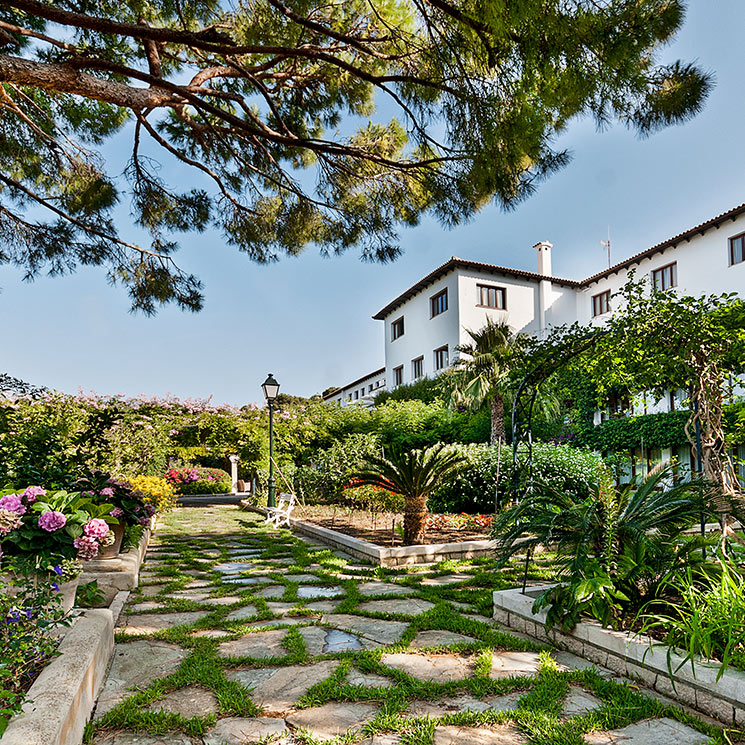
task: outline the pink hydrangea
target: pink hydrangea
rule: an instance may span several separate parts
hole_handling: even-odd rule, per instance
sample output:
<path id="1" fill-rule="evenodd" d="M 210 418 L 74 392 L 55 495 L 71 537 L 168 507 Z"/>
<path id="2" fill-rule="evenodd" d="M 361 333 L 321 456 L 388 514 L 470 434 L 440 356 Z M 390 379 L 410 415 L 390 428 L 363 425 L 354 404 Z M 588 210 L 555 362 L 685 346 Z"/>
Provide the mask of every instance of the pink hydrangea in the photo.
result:
<path id="1" fill-rule="evenodd" d="M 0 498 L 0 509 L 4 509 L 15 513 L 19 515 L 22 515 L 26 513 L 26 508 L 23 504 L 21 495 L 15 494 L 11 494 Z"/>
<path id="2" fill-rule="evenodd" d="M 65 515 L 57 511 L 48 511 L 39 516 L 38 521 L 37 520 L 38 527 L 48 532 L 53 532 L 65 526 L 66 524 L 66 519 Z"/>
<path id="3" fill-rule="evenodd" d="M 94 518 L 84 525 L 83 529 L 84 535 L 100 541 L 106 536 L 109 531 L 109 527 L 105 520 L 98 518 Z"/>
<path id="4" fill-rule="evenodd" d="M 22 522 L 21 517 L 18 513 L 5 509 L 0 509 L 0 536 L 4 536 L 20 526 Z"/>
<path id="5" fill-rule="evenodd" d="M 77 557 L 82 560 L 85 561 L 93 559 L 98 555 L 99 548 L 99 544 L 97 540 L 90 536 L 83 535 L 73 540 L 74 547 L 78 550 Z"/>
<path id="6" fill-rule="evenodd" d="M 116 507 L 111 511 L 110 515 L 115 518 L 118 518 L 124 516 L 124 512 L 120 507 Z"/>
<path id="7" fill-rule="evenodd" d="M 44 496 L 47 494 L 46 490 L 39 486 L 30 486 L 23 492 L 23 496 L 26 500 L 28 504 L 32 504 L 36 501 L 38 497 Z"/>
<path id="8" fill-rule="evenodd" d="M 114 491 L 112 487 L 105 487 L 99 491 L 99 495 L 101 496 L 108 497 L 113 497 L 114 495 Z"/>

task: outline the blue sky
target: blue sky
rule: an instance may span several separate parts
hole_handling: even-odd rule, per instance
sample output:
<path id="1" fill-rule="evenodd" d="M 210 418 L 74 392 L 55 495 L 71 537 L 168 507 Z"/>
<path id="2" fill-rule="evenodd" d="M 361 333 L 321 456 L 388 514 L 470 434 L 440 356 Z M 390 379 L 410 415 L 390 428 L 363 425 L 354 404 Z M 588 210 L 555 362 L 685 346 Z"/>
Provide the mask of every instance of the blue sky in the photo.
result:
<path id="1" fill-rule="evenodd" d="M 129 303 L 124 289 L 108 287 L 102 270 L 83 269 L 74 276 L 23 283 L 17 270 L 0 267 L 0 369 L 30 382 L 69 392 L 82 389 L 110 393 L 214 397 L 214 401 L 241 404 L 261 398 L 260 383 L 271 370 L 288 393 L 311 395 L 331 385 L 341 385 L 383 365 L 382 325 L 370 316 L 414 282 L 453 255 L 533 271 L 537 261 L 531 246 L 543 238 L 553 242 L 553 274 L 580 279 L 604 268 L 607 258 L 600 244 L 610 227 L 615 262 L 745 201 L 745 170 L 742 30 L 745 26 L 745 5 L 739 0 L 692 0 L 683 30 L 663 56 L 695 61 L 715 75 L 716 86 L 703 112 L 692 121 L 642 140 L 618 125 L 599 133 L 592 121 L 576 121 L 559 143 L 574 152 L 571 164 L 539 187 L 537 193 L 508 215 L 490 206 L 469 224 L 448 232 L 430 219 L 401 234 L 404 256 L 392 264 L 380 266 L 362 263 L 354 253 L 326 260 L 312 250 L 270 266 L 258 266 L 224 244 L 216 232 L 184 236 L 178 262 L 204 279 L 207 305 L 198 315 L 167 308 L 150 318 L 128 313 Z M 108 146 L 105 153 L 110 170 L 121 172 L 130 150 L 126 136 Z M 123 224 L 122 236 L 137 236 Z"/>

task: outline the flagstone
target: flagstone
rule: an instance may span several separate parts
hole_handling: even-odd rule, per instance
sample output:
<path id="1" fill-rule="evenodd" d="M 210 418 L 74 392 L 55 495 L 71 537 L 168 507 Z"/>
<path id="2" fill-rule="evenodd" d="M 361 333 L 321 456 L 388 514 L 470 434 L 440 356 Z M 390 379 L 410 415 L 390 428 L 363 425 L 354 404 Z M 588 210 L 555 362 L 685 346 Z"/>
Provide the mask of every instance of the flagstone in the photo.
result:
<path id="1" fill-rule="evenodd" d="M 308 603 L 302 606 L 305 608 L 322 613 L 332 613 L 337 608 L 341 601 L 325 600 L 321 600 Z"/>
<path id="2" fill-rule="evenodd" d="M 201 588 L 208 587 L 212 585 L 211 581 L 204 579 L 192 579 L 187 582 L 184 586 L 186 588 Z"/>
<path id="3" fill-rule="evenodd" d="M 444 586 L 461 583 L 465 581 L 474 578 L 472 574 L 459 573 L 457 574 L 451 574 L 434 577 L 424 578 L 421 582 L 422 585 L 433 586 Z"/>
<path id="4" fill-rule="evenodd" d="M 404 595 L 412 593 L 412 589 L 405 586 L 384 582 L 369 581 L 371 582 L 363 582 L 357 585 L 357 591 L 364 596 L 387 595 Z"/>
<path id="5" fill-rule="evenodd" d="M 217 713 L 219 709 L 219 704 L 215 695 L 210 691 L 195 685 L 173 691 L 149 705 L 147 709 L 154 712 L 163 712 L 177 714 L 186 718 L 197 716 L 204 716 L 208 714 Z"/>
<path id="6" fill-rule="evenodd" d="M 297 604 L 293 602 L 287 602 L 267 601 L 267 606 L 272 613 L 279 615 L 283 615 L 287 613 L 292 609 L 297 607 Z"/>
<path id="7" fill-rule="evenodd" d="M 268 577 L 258 576 L 249 577 L 237 575 L 223 575 L 221 580 L 224 584 L 245 585 L 253 585 L 264 584 L 271 581 Z"/>
<path id="8" fill-rule="evenodd" d="M 301 728 L 310 732 L 313 738 L 317 740 L 326 741 L 358 729 L 377 714 L 380 705 L 367 703 L 331 703 L 321 706 L 303 710 L 293 713 L 285 719 L 292 728 Z"/>
<path id="9" fill-rule="evenodd" d="M 462 745 L 466 743 L 470 745 L 520 745 L 527 742 L 526 738 L 516 729 L 510 726 L 498 726 L 493 728 L 481 727 L 480 728 L 448 725 L 435 727 L 433 745 Z"/>
<path id="10" fill-rule="evenodd" d="M 139 587 L 140 595 L 143 597 L 152 597 L 158 595 L 166 586 L 161 584 L 159 585 L 153 585 L 141 586 Z"/>
<path id="11" fill-rule="evenodd" d="M 490 675 L 491 679 L 497 679 L 502 677 L 524 675 L 532 675 L 538 672 L 540 668 L 540 658 L 538 652 L 508 651 L 493 654 Z"/>
<path id="12" fill-rule="evenodd" d="M 585 714 L 602 706 L 602 701 L 586 691 L 576 688 L 572 688 L 564 700 L 562 708 L 562 712 L 564 716 L 569 717 Z"/>
<path id="13" fill-rule="evenodd" d="M 349 671 L 346 678 L 346 682 L 351 685 L 359 685 L 367 687 L 382 688 L 386 688 L 390 687 L 395 683 L 391 679 L 384 676 L 372 673 L 365 673 L 353 667 Z"/>
<path id="14" fill-rule="evenodd" d="M 344 594 L 344 590 L 337 586 L 327 587 L 317 586 L 301 585 L 297 590 L 297 597 L 301 599 L 335 597 Z"/>
<path id="15" fill-rule="evenodd" d="M 482 700 L 467 694 L 443 698 L 436 701 L 413 701 L 406 711 L 406 715 L 412 717 L 427 717 L 436 718 L 469 710 L 475 712 L 481 712 L 493 710 L 504 711 L 516 709 L 519 700 L 522 694 L 518 693 L 513 693 L 505 696 L 495 697 L 488 697 Z"/>
<path id="16" fill-rule="evenodd" d="M 209 592 L 201 592 L 195 589 L 188 589 L 186 590 L 175 591 L 169 594 L 169 597 L 174 598 L 179 598 L 199 603 L 204 601 L 211 596 Z"/>
<path id="17" fill-rule="evenodd" d="M 258 658 L 283 657 L 289 653 L 283 648 L 281 643 L 288 631 L 282 629 L 252 633 L 234 640 L 221 643 L 218 647 L 218 654 L 223 657 L 251 657 Z"/>
<path id="18" fill-rule="evenodd" d="M 115 732 L 104 733 L 93 739 L 93 745 L 192 745 L 192 740 L 185 735 L 173 732 L 166 735 L 153 735 L 145 733 L 139 733 L 119 731 Z"/>
<path id="19" fill-rule="evenodd" d="M 213 570 L 224 574 L 230 574 L 237 573 L 249 570 L 255 567 L 254 564 L 246 562 L 229 562 L 231 561 L 218 564 L 212 567 Z"/>
<path id="20" fill-rule="evenodd" d="M 309 574 L 287 574 L 282 576 L 285 579 L 292 582 L 304 583 L 311 582 L 319 582 L 319 577 L 315 575 Z"/>
<path id="21" fill-rule="evenodd" d="M 162 603 L 158 601 L 143 601 L 145 602 L 140 602 L 127 606 L 127 612 L 132 613 L 138 613 L 163 608 Z"/>
<path id="22" fill-rule="evenodd" d="M 431 655 L 399 653 L 383 654 L 380 660 L 382 664 L 401 671 L 419 680 L 435 682 L 447 682 L 465 679 L 473 674 L 475 663 L 475 658 L 450 654 L 438 655 Z"/>
<path id="23" fill-rule="evenodd" d="M 252 745 L 256 743 L 269 741 L 274 745 L 283 745 L 290 740 L 282 735 L 289 735 L 285 722 L 281 719 L 265 717 L 251 718 L 228 717 L 220 720 L 214 728 L 204 735 L 202 742 L 206 745 Z"/>
<path id="24" fill-rule="evenodd" d="M 284 594 L 286 588 L 282 585 L 273 585 L 251 594 L 257 597 L 268 598 L 281 598 Z"/>
<path id="25" fill-rule="evenodd" d="M 208 611 L 186 611 L 184 612 L 145 614 L 139 615 L 135 614 L 123 616 L 120 622 L 121 627 L 116 630 L 124 634 L 131 635 L 148 634 L 182 625 L 192 624 L 207 615 Z"/>
<path id="26" fill-rule="evenodd" d="M 129 642 L 116 644 L 108 676 L 99 697 L 96 709 L 96 717 L 102 716 L 116 706 L 124 697 L 127 692 L 134 688 L 143 688 L 149 685 L 156 679 L 170 675 L 176 670 L 187 655 L 188 651 L 176 645 L 167 642 L 155 640 L 137 640 Z"/>
<path id="27" fill-rule="evenodd" d="M 586 745 L 651 745 L 704 745 L 710 742 L 710 738 L 688 726 L 669 718 L 644 720 L 617 730 L 596 732 L 585 736 Z"/>
<path id="28" fill-rule="evenodd" d="M 335 629 L 329 629 L 317 626 L 308 626 L 300 630 L 308 653 L 312 656 L 331 653 L 362 650 L 364 646 L 357 636 Z"/>
<path id="29" fill-rule="evenodd" d="M 370 738 L 366 739 L 360 742 L 359 745 L 399 745 L 402 741 L 401 736 L 391 733 L 379 733 Z"/>
<path id="30" fill-rule="evenodd" d="M 472 644 L 479 641 L 472 637 L 445 630 L 425 630 L 418 633 L 410 643 L 410 647 L 415 648 L 421 648 L 443 646 L 449 646 L 455 644 Z"/>
<path id="31" fill-rule="evenodd" d="M 394 598 L 389 600 L 376 600 L 363 602 L 357 606 L 357 610 L 362 612 L 391 613 L 406 615 L 418 615 L 435 607 L 434 604 L 428 601 L 415 598 Z"/>
<path id="32" fill-rule="evenodd" d="M 245 605 L 233 611 L 226 616 L 226 621 L 236 621 L 245 619 L 256 615 L 257 611 L 256 607 L 252 605 Z"/>
<path id="33" fill-rule="evenodd" d="M 229 595 L 228 596 L 214 597 L 209 597 L 203 601 L 206 604 L 216 606 L 220 606 L 231 605 L 235 603 L 239 602 L 243 599 L 239 596 Z"/>
<path id="34" fill-rule="evenodd" d="M 366 638 L 378 644 L 387 646 L 398 642 L 408 628 L 408 624 L 398 621 L 383 620 L 345 614 L 332 614 L 322 617 L 322 622 L 327 625 L 342 629 Z"/>
<path id="35" fill-rule="evenodd" d="M 251 699 L 268 714 L 284 714 L 290 711 L 298 700 L 314 685 L 328 678 L 340 664 L 338 660 L 327 660 L 305 665 L 297 665 L 228 671 L 225 676 L 230 680 L 236 681 L 249 688 Z"/>
<path id="36" fill-rule="evenodd" d="M 199 637 L 216 638 L 220 638 L 230 636 L 230 632 L 224 630 L 218 629 L 204 629 L 192 633 L 192 636 Z"/>

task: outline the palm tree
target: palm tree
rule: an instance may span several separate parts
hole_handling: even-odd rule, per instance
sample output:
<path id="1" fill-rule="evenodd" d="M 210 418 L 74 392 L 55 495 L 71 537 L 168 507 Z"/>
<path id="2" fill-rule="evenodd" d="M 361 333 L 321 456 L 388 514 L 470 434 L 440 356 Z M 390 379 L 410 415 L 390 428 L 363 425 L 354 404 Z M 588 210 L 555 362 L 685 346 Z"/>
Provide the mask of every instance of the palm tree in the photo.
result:
<path id="1" fill-rule="evenodd" d="M 451 404 L 478 407 L 489 400 L 491 408 L 491 444 L 506 441 L 505 415 L 505 400 L 509 395 L 511 386 L 510 373 L 524 351 L 529 337 L 522 334 L 515 334 L 506 322 L 493 320 L 487 317 L 485 326 L 477 331 L 465 329 L 471 339 L 470 343 L 456 346 L 455 351 L 464 356 L 459 358 L 449 378 L 451 386 Z"/>
<path id="2" fill-rule="evenodd" d="M 370 457 L 360 471 L 353 475 L 359 483 L 381 487 L 404 497 L 404 544 L 409 545 L 423 544 L 426 527 L 427 515 L 427 500 L 433 490 L 465 464 L 465 460 L 458 453 L 448 449 L 446 445 L 441 443 L 425 449 L 418 449 L 407 451 L 391 451 L 387 457 Z"/>

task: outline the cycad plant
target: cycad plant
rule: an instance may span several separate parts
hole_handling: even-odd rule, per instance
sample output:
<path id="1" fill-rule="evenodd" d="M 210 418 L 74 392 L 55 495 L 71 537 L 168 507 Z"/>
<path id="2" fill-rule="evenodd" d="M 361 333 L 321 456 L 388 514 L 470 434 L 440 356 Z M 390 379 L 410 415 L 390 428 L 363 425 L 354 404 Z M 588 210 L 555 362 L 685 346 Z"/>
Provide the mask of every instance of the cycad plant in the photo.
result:
<path id="1" fill-rule="evenodd" d="M 404 500 L 404 544 L 409 545 L 421 544 L 424 540 L 427 518 L 427 500 L 433 490 L 465 464 L 464 457 L 441 443 L 425 449 L 418 449 L 406 451 L 392 450 L 387 457 L 374 457 L 368 458 L 363 468 L 353 476 L 358 483 L 377 486 L 403 496 Z"/>
<path id="2" fill-rule="evenodd" d="M 539 596 L 533 610 L 548 607 L 548 626 L 560 623 L 564 629 L 573 627 L 582 614 L 589 614 L 605 625 L 622 627 L 626 618 L 633 618 L 640 607 L 657 596 L 665 581 L 674 573 L 703 561 L 701 549 L 705 541 L 700 536 L 684 536 L 685 531 L 695 525 L 707 509 L 700 485 L 691 481 L 671 486 L 673 473 L 670 466 L 661 464 L 645 476 L 616 491 L 608 473 L 604 472 L 586 497 L 541 486 L 496 518 L 493 529 L 500 561 L 503 565 L 518 552 L 542 547 L 556 552 L 558 570 L 563 582 Z"/>

